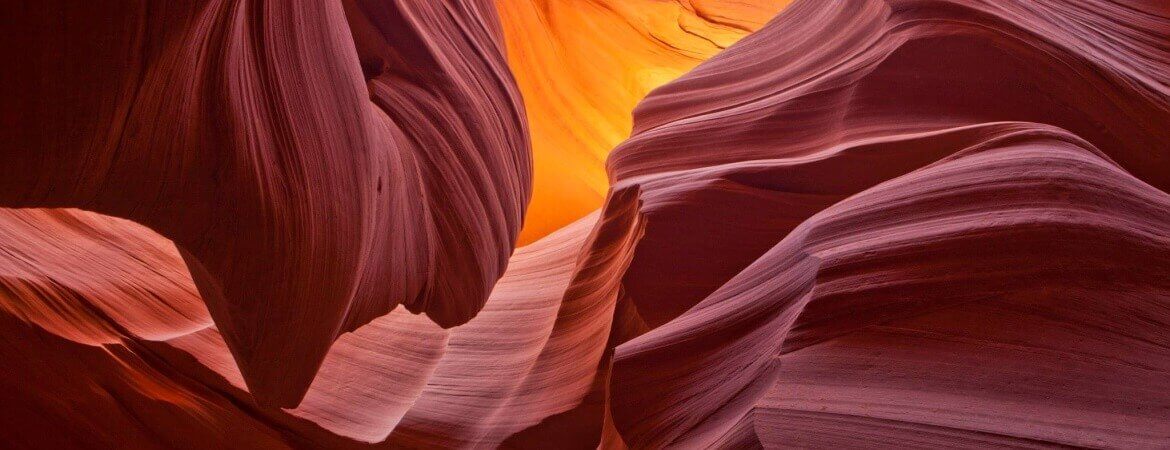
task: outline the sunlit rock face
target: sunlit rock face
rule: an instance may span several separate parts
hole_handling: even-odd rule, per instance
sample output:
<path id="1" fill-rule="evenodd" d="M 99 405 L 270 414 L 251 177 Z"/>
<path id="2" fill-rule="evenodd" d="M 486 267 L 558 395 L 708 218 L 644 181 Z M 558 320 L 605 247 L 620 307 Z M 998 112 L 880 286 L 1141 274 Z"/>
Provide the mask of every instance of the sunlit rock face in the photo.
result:
<path id="1" fill-rule="evenodd" d="M 769 10 L 741 2 L 566 3 L 558 6 L 582 26 L 605 23 L 601 17 L 675 17 L 648 27 L 686 43 L 692 38 L 664 31 L 695 26 L 723 50 L 633 103 L 631 135 L 609 149 L 598 207 L 523 246 L 516 245 L 533 183 L 540 184 L 536 108 L 568 104 L 530 94 L 507 31 L 512 13 L 552 15 L 552 7 L 482 2 L 369 2 L 44 2 L 4 6 L 0 51 L 29 62 L 5 72 L 0 172 L 0 259 L 0 437 L 15 448 L 1046 448 L 1163 448 L 1170 443 L 1170 121 L 1170 9 L 1161 1 L 860 0 L 795 2 L 765 24 L 748 19 Z M 597 36 L 598 55 L 626 54 Z M 562 40 L 530 36 L 531 45 L 564 45 Z"/>
<path id="2" fill-rule="evenodd" d="M 601 206 L 609 185 L 604 162 L 610 151 L 631 133 L 633 107 L 653 89 L 672 80 L 758 28 L 780 11 L 790 0 L 715 1 L 711 0 L 497 0 L 510 64 L 524 98 L 533 142 L 534 180 L 533 197 L 520 238 L 522 244 L 530 243 Z"/>

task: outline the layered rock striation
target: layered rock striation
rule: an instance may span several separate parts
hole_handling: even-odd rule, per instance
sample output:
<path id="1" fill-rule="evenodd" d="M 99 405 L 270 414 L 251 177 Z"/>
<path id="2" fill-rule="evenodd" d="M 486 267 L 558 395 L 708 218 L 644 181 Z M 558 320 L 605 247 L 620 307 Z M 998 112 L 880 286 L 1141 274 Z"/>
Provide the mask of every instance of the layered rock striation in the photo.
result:
<path id="1" fill-rule="evenodd" d="M 296 5 L 256 2 L 148 3 L 141 9 L 50 3 L 11 9 L 32 24 L 5 38 L 4 52 L 44 54 L 3 86 L 15 101 L 6 103 L 0 201 L 11 209 L 0 211 L 0 393 L 0 438 L 32 447 L 466 448 L 1055 447 L 1158 448 L 1170 442 L 1170 52 L 1170 10 L 1157 1 L 812 0 L 796 2 L 754 33 L 652 93 L 634 110 L 633 135 L 610 153 L 604 207 L 513 252 L 531 185 L 525 115 L 504 60 L 496 14 L 485 2 L 352 2 Z"/>

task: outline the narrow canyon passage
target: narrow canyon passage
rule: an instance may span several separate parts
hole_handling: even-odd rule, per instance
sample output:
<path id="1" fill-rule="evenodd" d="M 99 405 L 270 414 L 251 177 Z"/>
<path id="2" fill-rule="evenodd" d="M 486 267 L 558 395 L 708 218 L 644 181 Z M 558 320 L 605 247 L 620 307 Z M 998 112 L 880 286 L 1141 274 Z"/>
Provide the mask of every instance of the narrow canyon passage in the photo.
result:
<path id="1" fill-rule="evenodd" d="M 532 198 L 520 237 L 520 245 L 526 245 L 601 207 L 610 183 L 604 165 L 609 152 L 630 135 L 634 108 L 650 91 L 676 78 L 761 27 L 787 5 L 791 0 L 714 1 L 708 0 L 661 1 L 647 0 L 533 0 L 519 1 L 497 0 L 510 65 L 524 100 L 531 135 L 534 166 Z"/>
<path id="2" fill-rule="evenodd" d="M 1170 445 L 1170 7 L 1160 0 L 579 0 L 49 1 L 0 4 L 0 55 L 13 62 L 0 83 L 0 438 L 13 448 L 633 448 L 1162 448 Z"/>

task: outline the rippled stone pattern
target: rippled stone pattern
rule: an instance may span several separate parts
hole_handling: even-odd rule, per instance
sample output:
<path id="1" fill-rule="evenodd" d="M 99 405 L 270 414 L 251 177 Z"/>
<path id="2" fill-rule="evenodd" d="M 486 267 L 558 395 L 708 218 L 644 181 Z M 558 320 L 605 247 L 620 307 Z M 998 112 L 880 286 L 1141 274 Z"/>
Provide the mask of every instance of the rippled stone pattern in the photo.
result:
<path id="1" fill-rule="evenodd" d="M 204 1 L 152 2 L 12 2 L 4 6 L 6 59 L 17 61 L 4 84 L 5 149 L 0 160 L 0 206 L 78 209 L 134 220 L 173 240 L 253 393 L 263 403 L 296 406 L 336 337 L 402 305 L 448 328 L 469 321 L 481 308 L 512 253 L 530 192 L 531 166 L 525 117 L 499 41 L 499 25 L 489 2 L 403 3 L 372 1 Z"/>
<path id="2" fill-rule="evenodd" d="M 530 162 L 529 125 L 535 153 L 586 128 L 542 135 L 532 111 L 573 102 L 526 98 L 530 91 L 505 24 L 534 3 L 386 1 L 331 2 L 46 2 L 3 6 L 0 51 L 23 63 L 5 72 L 0 172 L 0 258 L 0 438 L 20 448 L 960 448 L 1015 447 L 1161 448 L 1170 445 L 1170 43 L 1170 6 L 1157 0 L 918 0 L 796 1 L 756 31 L 646 96 L 634 110 L 631 135 L 610 152 L 602 207 L 516 249 L 530 191 L 543 168 Z M 622 5 L 697 12 L 747 3 L 707 1 Z M 581 2 L 581 17 L 600 2 Z"/>

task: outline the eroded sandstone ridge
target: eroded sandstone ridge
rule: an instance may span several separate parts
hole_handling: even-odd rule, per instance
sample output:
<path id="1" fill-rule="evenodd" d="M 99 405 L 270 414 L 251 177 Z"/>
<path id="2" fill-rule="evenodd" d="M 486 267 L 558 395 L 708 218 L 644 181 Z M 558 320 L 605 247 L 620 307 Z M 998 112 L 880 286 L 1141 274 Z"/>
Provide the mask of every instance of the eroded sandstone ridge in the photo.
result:
<path id="1" fill-rule="evenodd" d="M 634 111 L 633 134 L 608 156 L 609 187 L 602 209 L 513 252 L 531 184 L 526 117 L 505 59 L 495 10 L 486 1 L 354 1 L 346 2 L 45 2 L 4 6 L 3 52 L 20 63 L 4 73 L 0 199 L 0 215 L 0 439 L 27 447 L 516 448 L 1053 447 L 1159 448 L 1170 442 L 1170 7 L 1157 0 L 918 0 L 796 1 L 766 25 L 648 96 Z"/>
<path id="2" fill-rule="evenodd" d="M 489 2 L 336 2 L 228 1 L 62 2 L 13 2 L 5 6 L 5 53 L 13 63 L 4 86 L 5 148 L 0 166 L 0 206 L 80 209 L 135 220 L 174 242 L 253 393 L 263 402 L 295 407 L 336 337 L 402 305 L 450 328 L 474 317 L 504 270 L 519 230 L 530 189 L 530 164 L 524 113 L 500 47 L 498 26 Z"/>

